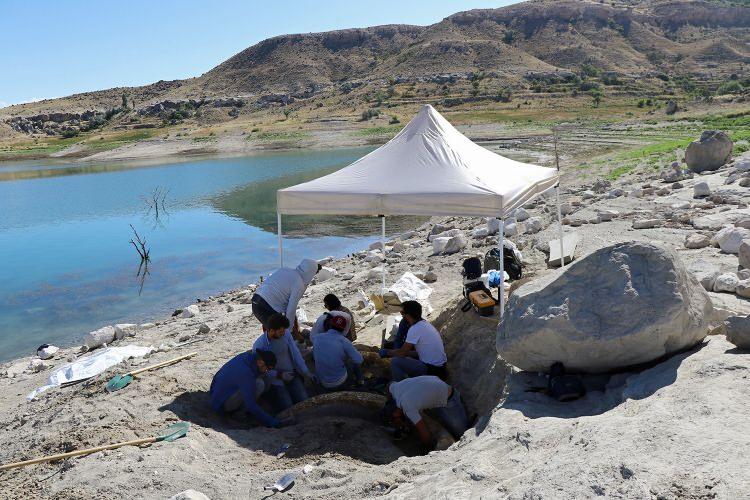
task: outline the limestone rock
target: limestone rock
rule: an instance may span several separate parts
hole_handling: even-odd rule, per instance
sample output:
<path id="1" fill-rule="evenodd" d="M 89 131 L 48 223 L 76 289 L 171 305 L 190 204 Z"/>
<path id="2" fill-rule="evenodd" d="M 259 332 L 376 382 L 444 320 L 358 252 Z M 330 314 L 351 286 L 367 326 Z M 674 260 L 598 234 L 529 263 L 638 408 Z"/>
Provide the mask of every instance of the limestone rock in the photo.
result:
<path id="1" fill-rule="evenodd" d="M 750 317 L 735 316 L 731 316 L 726 319 L 724 323 L 727 340 L 739 348 L 745 350 L 750 349 Z"/>
<path id="2" fill-rule="evenodd" d="M 524 224 L 525 230 L 526 233 L 533 234 L 541 231 L 542 227 L 542 220 L 538 217 L 532 217 L 527 220 Z"/>
<path id="3" fill-rule="evenodd" d="M 208 496 L 201 492 L 191 489 L 189 489 L 176 494 L 168 500 L 210 500 Z"/>
<path id="4" fill-rule="evenodd" d="M 738 251 L 738 260 L 740 266 L 746 269 L 750 269 L 750 241 L 744 240 L 740 244 Z"/>
<path id="5" fill-rule="evenodd" d="M 450 238 L 463 233 L 460 229 L 452 229 L 436 234 L 432 234 L 428 236 L 428 241 L 433 241 L 438 238 Z"/>
<path id="6" fill-rule="evenodd" d="M 750 279 L 741 279 L 737 285 L 735 290 L 735 294 L 741 297 L 746 298 L 750 298 Z"/>
<path id="7" fill-rule="evenodd" d="M 487 237 L 489 234 L 488 228 L 486 227 L 479 227 L 481 228 L 474 229 L 472 232 L 472 237 L 476 239 L 483 238 Z"/>
<path id="8" fill-rule="evenodd" d="M 693 188 L 694 190 L 694 198 L 701 198 L 710 196 L 711 192 L 708 183 L 704 181 L 702 181 L 695 184 Z"/>
<path id="9" fill-rule="evenodd" d="M 468 240 L 463 234 L 459 234 L 454 236 L 447 241 L 441 253 L 447 255 L 457 253 L 462 250 L 468 245 Z"/>
<path id="10" fill-rule="evenodd" d="M 662 222 L 658 219 L 635 219 L 632 224 L 633 229 L 646 229 L 658 227 Z"/>
<path id="11" fill-rule="evenodd" d="M 714 284 L 716 279 L 721 273 L 718 267 L 712 262 L 703 260 L 692 261 L 689 266 L 689 270 L 697 280 L 698 280 L 705 290 L 709 291 L 713 291 Z"/>
<path id="12" fill-rule="evenodd" d="M 113 326 L 106 326 L 86 334 L 83 340 L 84 345 L 90 350 L 101 346 L 105 344 L 109 344 L 113 342 L 115 338 L 115 330 Z"/>
<path id="13" fill-rule="evenodd" d="M 371 268 L 368 273 L 368 279 L 380 279 L 382 276 L 384 269 L 381 265 L 377 267 Z"/>
<path id="14" fill-rule="evenodd" d="M 727 162 L 731 156 L 733 145 L 732 141 L 724 132 L 709 130 L 702 133 L 699 141 L 694 141 L 689 144 L 685 152 L 685 160 L 690 170 L 696 173 L 717 170 Z"/>
<path id="15" fill-rule="evenodd" d="M 315 283 L 321 283 L 329 280 L 338 274 L 337 270 L 331 267 L 326 266 L 322 266 L 320 270 L 315 277 Z"/>
<path id="16" fill-rule="evenodd" d="M 487 234 L 490 235 L 496 234 L 499 232 L 500 224 L 500 220 L 496 218 L 487 218 Z"/>
<path id="17" fill-rule="evenodd" d="M 508 306 L 498 331 L 497 348 L 504 360 L 526 371 L 547 371 L 553 362 L 560 361 L 572 371 L 603 372 L 653 360 L 661 356 L 698 343 L 706 336 L 712 305 L 710 299 L 673 250 L 648 243 L 630 242 L 603 248 L 570 265 L 565 271 L 556 271 L 520 287 L 510 296 Z"/>
<path id="18" fill-rule="evenodd" d="M 605 195 L 606 198 L 616 198 L 622 196 L 624 193 L 624 191 L 618 187 L 607 192 Z"/>
<path id="19" fill-rule="evenodd" d="M 517 222 L 521 222 L 525 221 L 530 218 L 530 215 L 522 206 L 514 211 L 515 218 Z"/>
<path id="20" fill-rule="evenodd" d="M 199 309 L 197 305 L 194 304 L 189 306 L 182 311 L 181 316 L 183 318 L 191 318 L 200 313 Z"/>
<path id="21" fill-rule="evenodd" d="M 741 180 L 740 178 L 739 185 L 741 187 L 750 187 L 750 178 L 744 177 Z"/>
<path id="22" fill-rule="evenodd" d="M 382 241 L 375 241 L 368 246 L 369 250 L 381 250 L 381 252 L 384 248 Z"/>
<path id="23" fill-rule="evenodd" d="M 59 353 L 59 348 L 55 346 L 46 344 L 42 346 L 37 349 L 37 355 L 40 359 L 45 360 L 52 358 L 58 351 Z"/>
<path id="24" fill-rule="evenodd" d="M 710 245 L 710 239 L 708 236 L 697 233 L 694 233 L 687 236 L 685 242 L 685 247 L 688 249 L 698 249 L 706 247 Z"/>
<path id="25" fill-rule="evenodd" d="M 515 223 L 509 223 L 507 224 L 506 224 L 504 229 L 506 238 L 507 237 L 512 237 L 517 235 L 518 233 L 518 225 Z"/>
<path id="26" fill-rule="evenodd" d="M 608 210 L 604 209 L 606 210 L 601 210 L 597 211 L 597 217 L 600 222 L 607 222 L 618 216 L 619 212 L 612 210 Z"/>
<path id="27" fill-rule="evenodd" d="M 732 273 L 725 273 L 716 277 L 713 288 L 713 292 L 721 292 L 734 293 L 740 281 L 736 274 Z"/>
<path id="28" fill-rule="evenodd" d="M 206 323 L 202 323 L 199 327 L 198 329 L 198 333 L 201 334 L 205 334 L 209 333 L 211 329 Z"/>
<path id="29" fill-rule="evenodd" d="M 723 252 L 731 254 L 737 254 L 743 240 L 750 239 L 750 230 L 742 228 L 732 227 L 729 226 L 722 229 L 713 237 L 711 241 L 719 246 Z"/>
<path id="30" fill-rule="evenodd" d="M 134 337 L 138 328 L 137 324 L 116 324 L 114 326 L 115 334 L 115 338 L 119 340 L 127 336 Z"/>

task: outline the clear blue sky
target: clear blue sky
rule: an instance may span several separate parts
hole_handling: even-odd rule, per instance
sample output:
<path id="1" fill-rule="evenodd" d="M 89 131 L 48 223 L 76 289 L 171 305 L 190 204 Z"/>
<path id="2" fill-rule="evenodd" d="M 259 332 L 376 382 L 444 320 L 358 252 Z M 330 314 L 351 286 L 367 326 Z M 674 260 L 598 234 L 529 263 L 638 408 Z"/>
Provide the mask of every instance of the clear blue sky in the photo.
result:
<path id="1" fill-rule="evenodd" d="M 261 40 L 275 35 L 397 23 L 426 25 L 436 22 L 453 13 L 474 8 L 498 7 L 514 3 L 518 0 L 380 0 L 376 2 L 349 0 L 202 1 L 186 0 L 123 0 L 119 2 L 103 0 L 0 0 L 0 106 L 44 98 L 59 97 L 79 92 L 198 76 L 243 49 Z"/>

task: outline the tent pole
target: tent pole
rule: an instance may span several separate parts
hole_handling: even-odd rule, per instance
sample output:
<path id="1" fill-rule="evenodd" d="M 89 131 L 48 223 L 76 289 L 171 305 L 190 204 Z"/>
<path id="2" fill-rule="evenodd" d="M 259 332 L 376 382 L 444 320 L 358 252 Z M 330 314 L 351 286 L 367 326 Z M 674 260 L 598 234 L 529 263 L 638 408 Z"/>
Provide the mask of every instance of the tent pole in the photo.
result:
<path id="1" fill-rule="evenodd" d="M 279 268 L 283 267 L 283 246 L 282 231 L 281 214 L 277 209 L 277 226 L 278 240 L 279 262 Z"/>
<path id="2" fill-rule="evenodd" d="M 382 270 L 383 268 L 382 277 L 381 292 L 381 296 L 384 296 L 385 292 L 386 278 L 386 269 L 385 252 L 386 230 L 386 218 L 383 214 L 381 222 L 382 222 L 381 226 L 382 228 L 381 235 L 381 240 L 383 256 L 383 263 Z"/>
<path id="3" fill-rule="evenodd" d="M 559 183 L 555 188 L 557 207 L 557 212 L 559 227 L 559 240 L 560 250 L 561 268 L 565 268 L 564 256 L 563 233 L 563 229 L 561 212 L 561 208 L 559 190 Z"/>
<path id="4" fill-rule="evenodd" d="M 504 290 L 504 242 L 504 220 L 500 218 L 498 243 L 499 249 L 499 267 L 500 277 L 499 294 L 500 318 L 503 317 L 505 301 Z"/>

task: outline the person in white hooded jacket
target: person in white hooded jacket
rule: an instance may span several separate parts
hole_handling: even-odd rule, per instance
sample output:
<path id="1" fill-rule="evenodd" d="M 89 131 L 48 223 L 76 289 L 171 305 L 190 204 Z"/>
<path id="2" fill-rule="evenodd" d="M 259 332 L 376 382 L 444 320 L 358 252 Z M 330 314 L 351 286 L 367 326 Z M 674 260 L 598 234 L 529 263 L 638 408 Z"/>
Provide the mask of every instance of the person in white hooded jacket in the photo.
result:
<path id="1" fill-rule="evenodd" d="M 254 294 L 251 301 L 253 314 L 263 326 L 264 331 L 267 330 L 268 318 L 275 313 L 283 314 L 294 326 L 298 304 L 308 286 L 321 267 L 313 259 L 303 259 L 296 269 L 286 268 L 280 268 L 263 281 Z"/>

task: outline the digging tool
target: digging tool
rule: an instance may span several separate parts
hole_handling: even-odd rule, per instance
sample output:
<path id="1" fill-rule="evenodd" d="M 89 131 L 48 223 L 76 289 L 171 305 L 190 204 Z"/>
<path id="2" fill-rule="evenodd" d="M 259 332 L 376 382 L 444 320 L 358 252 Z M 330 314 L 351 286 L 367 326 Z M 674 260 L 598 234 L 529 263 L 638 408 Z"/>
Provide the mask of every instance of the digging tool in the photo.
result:
<path id="1" fill-rule="evenodd" d="M 172 442 L 186 435 L 189 429 L 190 424 L 187 422 L 178 422 L 169 426 L 158 436 L 139 439 L 75 451 L 8 464 L 0 466 L 0 471 L 45 462 L 60 460 L 82 455 L 85 455 L 101 451 L 114 449 L 126 446 L 138 446 L 162 441 L 167 442 Z"/>
<path id="2" fill-rule="evenodd" d="M 171 359 L 158 364 L 146 367 L 120 375 L 119 374 L 114 377 L 107 383 L 106 388 L 107 392 L 113 392 L 121 389 L 127 386 L 132 381 L 134 376 L 140 373 L 164 367 L 178 362 L 184 359 L 189 358 L 198 354 L 197 352 L 192 352 L 192 353 Z"/>
<path id="3" fill-rule="evenodd" d="M 293 484 L 298 474 L 296 472 L 292 472 L 284 475 L 272 485 L 266 486 L 265 485 L 264 490 L 271 490 L 277 492 L 282 492 L 290 488 Z"/>

